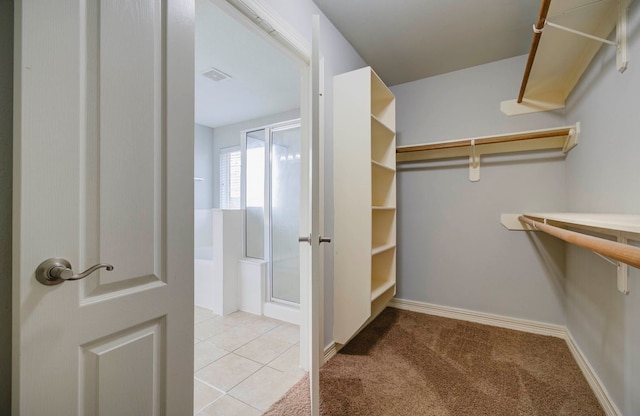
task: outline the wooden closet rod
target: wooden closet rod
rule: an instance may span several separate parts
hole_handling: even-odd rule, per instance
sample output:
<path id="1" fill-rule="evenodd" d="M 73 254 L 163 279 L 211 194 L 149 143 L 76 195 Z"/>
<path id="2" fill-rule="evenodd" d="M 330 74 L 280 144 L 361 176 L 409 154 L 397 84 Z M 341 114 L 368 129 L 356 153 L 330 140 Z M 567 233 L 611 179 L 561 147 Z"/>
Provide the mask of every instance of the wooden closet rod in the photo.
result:
<path id="1" fill-rule="evenodd" d="M 557 227 L 535 221 L 520 214 L 518 220 L 531 226 L 535 229 L 542 231 L 569 243 L 579 246 L 635 267 L 640 269 L 640 248 L 604 239 L 583 234 L 567 230 Z"/>
<path id="2" fill-rule="evenodd" d="M 517 103 L 522 103 L 528 81 L 540 40 L 548 12 L 551 0 L 542 0 L 538 19 L 535 25 L 534 35 L 532 41 L 530 50 L 520 90 L 517 101 Z"/>
<path id="3" fill-rule="evenodd" d="M 426 144 L 411 146 L 396 147 L 396 153 L 402 153 L 453 148 L 472 146 L 470 141 L 475 140 L 475 145 L 482 145 L 536 139 L 570 135 L 571 127 L 536 132 L 520 133 L 473 139 L 465 139 L 453 141 Z"/>

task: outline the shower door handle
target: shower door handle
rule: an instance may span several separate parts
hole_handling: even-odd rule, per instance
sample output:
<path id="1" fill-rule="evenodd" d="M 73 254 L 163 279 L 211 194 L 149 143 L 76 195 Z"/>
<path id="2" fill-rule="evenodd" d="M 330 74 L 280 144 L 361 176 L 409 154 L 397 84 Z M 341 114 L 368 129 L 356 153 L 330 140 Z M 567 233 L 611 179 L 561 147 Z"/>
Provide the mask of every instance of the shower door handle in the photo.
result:
<path id="1" fill-rule="evenodd" d="M 319 239 L 319 243 L 331 243 L 332 240 L 331 237 L 326 237 L 320 236 Z"/>

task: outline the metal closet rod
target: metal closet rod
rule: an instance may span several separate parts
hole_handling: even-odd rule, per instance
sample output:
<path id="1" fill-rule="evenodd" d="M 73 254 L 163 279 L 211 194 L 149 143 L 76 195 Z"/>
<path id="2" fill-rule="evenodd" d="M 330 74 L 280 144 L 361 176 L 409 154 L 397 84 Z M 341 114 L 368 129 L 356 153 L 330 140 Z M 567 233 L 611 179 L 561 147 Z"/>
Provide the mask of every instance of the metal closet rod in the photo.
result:
<path id="1" fill-rule="evenodd" d="M 551 0 L 542 0 L 538 19 L 534 27 L 534 33 L 526 66 L 517 101 L 517 103 L 522 103 L 528 81 L 540 40 L 547 16 Z"/>
<path id="2" fill-rule="evenodd" d="M 396 153 L 404 153 L 429 150 L 434 150 L 463 147 L 467 147 L 472 145 L 472 139 L 476 146 L 481 145 L 519 141 L 545 138 L 563 136 L 569 135 L 571 131 L 571 127 L 566 127 L 552 130 L 548 130 L 536 132 L 521 133 L 481 138 L 457 140 L 453 141 L 400 147 L 396 148 Z"/>
<path id="3" fill-rule="evenodd" d="M 588 249 L 594 252 L 627 264 L 640 269 L 640 248 L 629 245 L 616 242 L 571 231 L 539 222 L 526 217 L 520 214 L 518 220 L 527 224 L 536 229 L 544 232 L 569 243 Z"/>

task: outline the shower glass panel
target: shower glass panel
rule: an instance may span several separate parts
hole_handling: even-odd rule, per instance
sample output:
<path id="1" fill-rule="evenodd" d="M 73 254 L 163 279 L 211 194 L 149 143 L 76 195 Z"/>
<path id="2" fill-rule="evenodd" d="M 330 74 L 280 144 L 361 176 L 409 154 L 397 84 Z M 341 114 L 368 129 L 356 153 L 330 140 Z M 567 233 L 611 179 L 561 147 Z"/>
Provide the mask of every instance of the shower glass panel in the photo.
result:
<path id="1" fill-rule="evenodd" d="M 265 237 L 265 161 L 265 129 L 246 133 L 246 158 L 245 207 L 245 256 L 260 259 L 265 259 L 265 249 L 264 245 Z"/>
<path id="2" fill-rule="evenodd" d="M 259 129 L 244 131 L 242 147 L 244 165 L 243 172 L 242 206 L 245 212 L 245 256 L 267 260 L 267 301 L 282 303 L 293 306 L 299 306 L 300 278 L 299 238 L 300 215 L 301 134 L 300 119 L 274 124 Z"/>
<path id="3" fill-rule="evenodd" d="M 300 291 L 299 266 L 299 244 L 298 240 L 300 219 L 300 125 L 294 125 L 271 129 L 271 245 L 271 296 L 273 300 L 279 300 L 298 304 Z"/>

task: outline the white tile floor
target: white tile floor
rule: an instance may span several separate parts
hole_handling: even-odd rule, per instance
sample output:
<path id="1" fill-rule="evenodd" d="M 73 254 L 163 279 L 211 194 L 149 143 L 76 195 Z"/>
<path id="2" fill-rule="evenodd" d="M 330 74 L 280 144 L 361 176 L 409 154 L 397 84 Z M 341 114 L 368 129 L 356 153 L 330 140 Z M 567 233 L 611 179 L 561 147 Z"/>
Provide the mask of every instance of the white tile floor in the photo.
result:
<path id="1" fill-rule="evenodd" d="M 194 367 L 195 367 L 194 412 L 197 416 L 211 416 L 260 415 L 265 411 L 305 374 L 299 367 L 299 330 L 298 326 L 240 311 L 224 316 L 215 315 L 212 311 L 196 306 L 194 310 L 195 322 Z"/>

